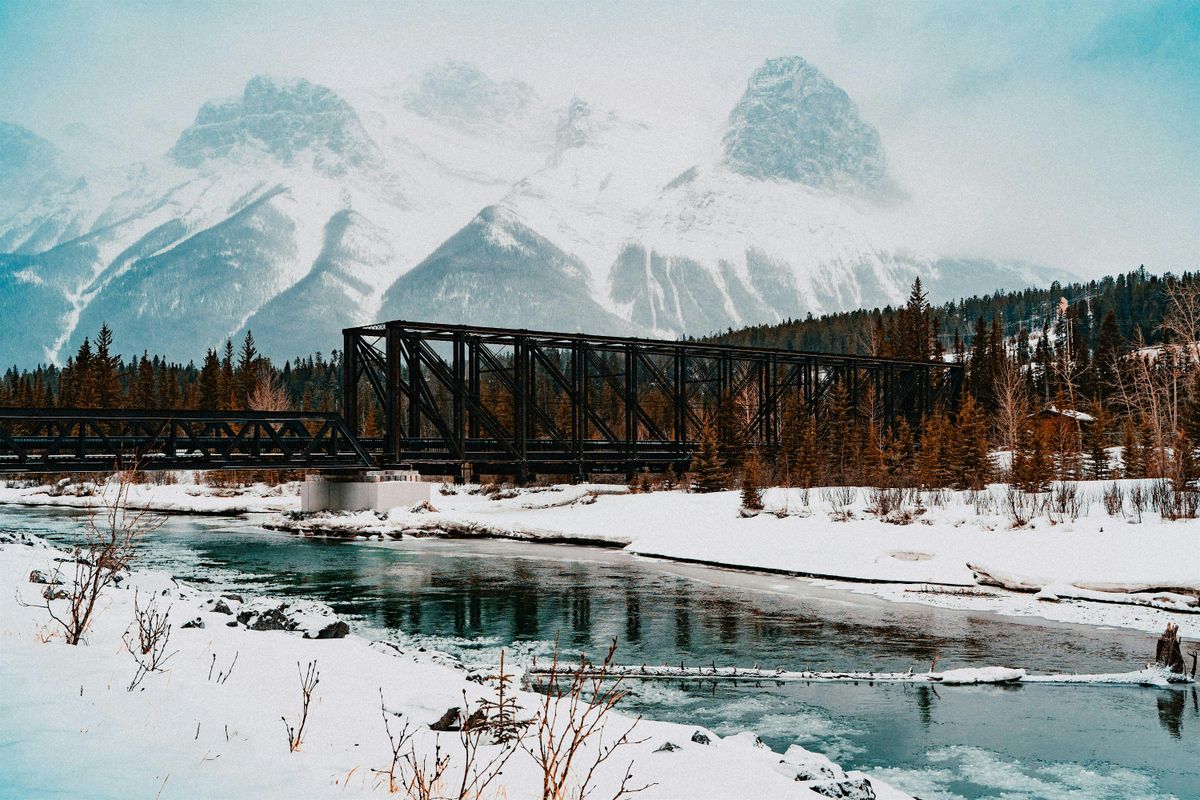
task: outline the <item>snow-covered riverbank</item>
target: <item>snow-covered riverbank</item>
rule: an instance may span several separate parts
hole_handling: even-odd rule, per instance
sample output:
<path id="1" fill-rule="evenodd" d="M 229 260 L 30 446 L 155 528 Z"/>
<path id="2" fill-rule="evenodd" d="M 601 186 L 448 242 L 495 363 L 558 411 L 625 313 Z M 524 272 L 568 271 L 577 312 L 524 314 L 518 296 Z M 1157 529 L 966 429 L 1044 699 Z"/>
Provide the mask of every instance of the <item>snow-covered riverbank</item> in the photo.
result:
<path id="1" fill-rule="evenodd" d="M 133 484 L 128 487 L 128 502 L 131 507 L 151 509 L 165 513 L 212 514 L 227 515 L 251 513 L 275 513 L 297 509 L 299 505 L 299 483 L 292 482 L 274 486 L 259 483 L 244 487 L 228 488 L 210 486 L 196 480 L 199 473 L 180 471 L 169 474 L 173 482 L 164 484 L 153 483 Z M 64 482 L 54 485 L 27 484 L 16 482 L 0 482 L 0 503 L 36 507 L 92 508 L 99 504 L 102 487 L 90 482 Z"/>
<path id="2" fill-rule="evenodd" d="M 33 569 L 52 575 L 62 553 L 32 538 L 0 546 L 0 796 L 28 798 L 49 796 L 198 798 L 351 797 L 388 796 L 387 779 L 374 770 L 387 769 L 392 757 L 380 707 L 381 691 L 393 733 L 407 722 L 415 728 L 415 755 L 434 759 L 435 747 L 451 759 L 442 790 L 455 798 L 464 759 L 458 733 L 436 733 L 427 727 L 453 707 L 471 707 L 493 691 L 486 680 L 474 681 L 446 655 L 402 650 L 351 635 L 334 639 L 303 638 L 328 628 L 330 615 L 320 607 L 286 610 L 300 624 L 296 631 L 249 629 L 238 612 L 275 607 L 266 599 L 220 597 L 180 583 L 161 573 L 137 572 L 103 594 L 97 619 L 84 644 L 73 648 L 56 635 L 41 600 L 45 585 L 29 581 Z M 723 737 L 696 727 L 642 720 L 633 739 L 596 772 L 597 796 L 613 796 L 631 760 L 634 786 L 654 784 L 637 796 L 652 798 L 813 797 L 838 796 L 900 800 L 909 796 L 858 772 L 847 775 L 822 757 L 794 746 L 781 756 L 761 746 L 752 733 Z M 151 597 L 168 612 L 173 626 L 165 671 L 152 673 L 132 692 L 126 690 L 136 666 L 121 640 L 134 618 L 135 597 L 144 607 Z M 540 797 L 541 774 L 530 755 L 518 749 L 488 796 Z M 282 717 L 294 725 L 301 708 L 299 666 L 315 662 L 320 674 L 301 747 L 290 752 Z M 523 716 L 534 716 L 541 697 L 518 691 Z M 608 741 L 633 721 L 612 716 Z M 490 760 L 500 746 L 483 744 L 479 757 Z M 199 618 L 204 627 L 182 627 Z"/>
<path id="3" fill-rule="evenodd" d="M 132 486 L 131 502 L 160 510 L 199 513 L 280 512 L 266 523 L 271 527 L 301 534 L 341 536 L 477 536 L 612 546 L 634 555 L 726 568 L 759 570 L 823 582 L 897 601 L 1159 632 L 1171 621 L 1186 638 L 1200 638 L 1200 520 L 1164 520 L 1147 508 L 1136 508 L 1132 496 L 1137 482 L 1080 482 L 1074 497 L 1046 498 L 1043 508 L 1027 510 L 1029 521 L 1015 529 L 1006 486 L 994 486 L 982 493 L 950 492 L 922 493 L 920 506 L 909 496 L 887 515 L 877 513 L 878 498 L 868 489 L 767 489 L 766 512 L 749 519 L 738 515 L 738 493 L 693 494 L 674 490 L 631 495 L 621 486 L 595 484 L 511 490 L 490 497 L 475 487 L 447 487 L 430 495 L 434 510 L 398 508 L 386 513 L 299 515 L 297 485 L 219 489 L 196 484 L 183 472 L 175 484 Z M 85 486 L 0 488 L 0 503 L 84 507 L 97 502 Z M 1119 512 L 1108 514 L 1104 495 L 1115 487 L 1124 495 Z"/>
<path id="4" fill-rule="evenodd" d="M 1047 511 L 1017 529 L 1005 510 L 1006 486 L 975 495 L 949 492 L 930 494 L 892 519 L 912 515 L 903 525 L 881 519 L 869 490 L 766 490 L 766 512 L 752 518 L 740 517 L 738 492 L 698 494 L 677 491 L 636 494 L 614 493 L 614 487 L 581 485 L 511 492 L 497 500 L 470 488 L 433 496 L 435 509 L 395 509 L 388 513 L 284 515 L 267 524 L 301 534 L 405 536 L 438 535 L 481 536 L 612 545 L 639 556 L 769 572 L 856 585 L 854 589 L 894 600 L 1041 617 L 1058 621 L 1122 626 L 1158 632 L 1171 620 L 1191 639 L 1200 633 L 1200 521 L 1165 521 L 1147 510 L 1138 522 L 1107 514 L 1102 505 L 1103 484 L 1081 483 L 1076 514 Z"/>

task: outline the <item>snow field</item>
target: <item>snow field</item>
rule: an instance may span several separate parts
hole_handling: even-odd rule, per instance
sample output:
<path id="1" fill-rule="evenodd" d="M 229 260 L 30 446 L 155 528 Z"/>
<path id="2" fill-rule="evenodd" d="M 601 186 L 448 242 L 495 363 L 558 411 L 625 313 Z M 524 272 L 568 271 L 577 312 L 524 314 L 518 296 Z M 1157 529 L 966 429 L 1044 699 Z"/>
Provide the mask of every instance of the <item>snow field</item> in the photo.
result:
<path id="1" fill-rule="evenodd" d="M 86 644 L 71 648 L 53 633 L 39 598 L 44 586 L 27 582 L 32 569 L 53 570 L 58 551 L 35 544 L 0 543 L 0 682 L 4 687 L 0 718 L 0 796 L 175 797 L 387 797 L 386 781 L 371 770 L 387 767 L 391 757 L 380 711 L 380 691 L 395 730 L 406 721 L 417 727 L 416 753 L 432 757 L 436 745 L 452 757 L 445 786 L 457 787 L 462 752 L 457 733 L 436 733 L 426 728 L 450 707 L 473 704 L 491 690 L 471 680 L 444 655 L 405 651 L 357 637 L 316 641 L 282 631 L 255 631 L 227 624 L 233 617 L 211 611 L 215 596 L 178 583 L 163 573 L 136 572 L 119 587 L 107 589 Z M 858 783 L 866 776 L 843 772 L 824 758 L 794 746 L 783 757 L 764 748 L 750 732 L 723 738 L 694 727 L 643 720 L 637 724 L 636 740 L 596 774 L 598 796 L 613 795 L 631 759 L 635 785 L 654 784 L 638 796 L 653 798 L 820 797 L 812 788 L 830 782 Z M 121 639 L 132 619 L 134 596 L 170 606 L 172 656 L 163 672 L 150 674 L 136 691 L 125 691 L 136 667 Z M 536 797 L 542 777 L 529 756 L 518 750 L 489 796 Z M 300 749 L 290 753 L 282 717 L 294 725 L 300 710 L 300 671 L 315 660 L 320 675 Z M 872 778 L 875 796 L 884 800 L 908 797 Z M 518 691 L 521 706 L 531 713 L 541 698 Z M 622 731 L 632 720 L 614 716 L 609 731 Z M 198 616 L 204 628 L 179 627 Z M 320 622 L 325 616 L 311 608 L 308 615 Z M 660 750 L 668 740 L 678 749 Z"/>

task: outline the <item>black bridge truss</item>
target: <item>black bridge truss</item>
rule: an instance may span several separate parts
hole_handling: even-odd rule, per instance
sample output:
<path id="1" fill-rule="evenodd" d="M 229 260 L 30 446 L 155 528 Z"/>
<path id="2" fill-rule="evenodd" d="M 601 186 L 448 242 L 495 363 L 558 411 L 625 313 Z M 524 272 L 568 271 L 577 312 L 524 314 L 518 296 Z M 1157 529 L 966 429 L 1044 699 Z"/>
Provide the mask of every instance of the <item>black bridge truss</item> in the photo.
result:
<path id="1" fill-rule="evenodd" d="M 78 409 L 22 409 L 0 408 L 0 473 L 110 471 L 116 468 L 153 470 L 174 469 L 361 469 L 373 466 L 373 460 L 354 437 L 340 415 L 327 413 L 232 411 L 157 411 Z"/>
<path id="2" fill-rule="evenodd" d="M 344 329 L 343 405 L 350 431 L 389 468 L 410 467 L 429 474 L 504 474 L 524 478 L 537 473 L 583 476 L 590 472 L 635 472 L 644 468 L 686 467 L 706 419 L 713 419 L 720 402 L 735 402 L 751 442 L 769 448 L 778 444 L 785 404 L 798 403 L 811 415 L 836 383 L 843 384 L 854 407 L 869 403 L 882 424 L 890 425 L 902 417 L 914 422 L 938 403 L 952 409 L 961 391 L 964 370 L 960 365 L 686 342 L 397 321 Z M 363 422 L 372 405 L 382 414 L 376 437 L 363 438 Z"/>

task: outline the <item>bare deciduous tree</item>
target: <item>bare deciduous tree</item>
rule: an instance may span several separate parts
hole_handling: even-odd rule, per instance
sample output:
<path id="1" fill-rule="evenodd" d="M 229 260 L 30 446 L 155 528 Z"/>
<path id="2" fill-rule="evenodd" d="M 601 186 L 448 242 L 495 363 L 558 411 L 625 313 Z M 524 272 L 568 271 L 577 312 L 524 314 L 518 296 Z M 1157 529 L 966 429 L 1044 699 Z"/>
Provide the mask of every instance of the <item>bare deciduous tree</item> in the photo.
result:
<path id="1" fill-rule="evenodd" d="M 522 746 L 533 758 L 543 774 L 542 800 L 585 800 L 594 789 L 593 783 L 597 770 L 624 746 L 638 743 L 630 737 L 641 718 L 637 718 L 616 737 L 606 740 L 605 735 L 609 713 L 627 693 L 619 678 L 613 678 L 610 674 L 617 646 L 614 639 L 602 664 L 592 667 L 582 656 L 578 670 L 560 670 L 557 641 L 550 670 L 536 688 L 545 695 L 536 720 L 532 745 L 523 742 Z M 613 800 L 644 790 L 652 784 L 630 789 L 633 765 L 629 762 Z"/>
<path id="2" fill-rule="evenodd" d="M 160 611 L 157 597 L 153 596 L 145 606 L 141 606 L 139 593 L 135 589 L 134 608 L 134 621 L 124 634 L 123 641 L 137 665 L 134 676 L 127 688 L 131 693 L 149 673 L 162 671 L 166 663 L 177 651 L 168 651 L 170 636 L 172 627 L 169 621 L 170 606 L 164 611 Z M 131 632 L 136 625 L 138 639 L 134 642 Z"/>
<path id="3" fill-rule="evenodd" d="M 284 411 L 290 408 L 290 399 L 285 388 L 278 378 L 272 373 L 263 373 L 255 383 L 248 397 L 249 409 L 259 411 Z"/>
<path id="4" fill-rule="evenodd" d="M 129 501 L 133 470 L 115 472 L 114 479 L 104 486 L 98 494 L 99 504 L 90 507 L 81 533 L 70 549 L 72 575 L 63 575 L 61 566 L 54 577 L 63 581 L 62 590 L 46 592 L 44 605 L 51 620 L 62 628 L 66 644 L 78 645 L 89 630 L 97 610 L 97 602 L 106 588 L 119 580 L 122 572 L 128 568 L 135 554 L 135 542 L 139 537 L 160 527 L 165 518 L 146 509 L 130 508 Z M 59 604 L 65 602 L 65 609 Z"/>
<path id="5" fill-rule="evenodd" d="M 298 661 L 297 667 L 300 674 L 302 701 L 302 710 L 297 724 L 293 726 L 288 723 L 285 717 L 280 717 L 286 728 L 290 751 L 295 752 L 301 745 L 313 693 L 319 681 L 319 673 L 315 659 L 308 664 L 307 670 L 302 670 Z"/>

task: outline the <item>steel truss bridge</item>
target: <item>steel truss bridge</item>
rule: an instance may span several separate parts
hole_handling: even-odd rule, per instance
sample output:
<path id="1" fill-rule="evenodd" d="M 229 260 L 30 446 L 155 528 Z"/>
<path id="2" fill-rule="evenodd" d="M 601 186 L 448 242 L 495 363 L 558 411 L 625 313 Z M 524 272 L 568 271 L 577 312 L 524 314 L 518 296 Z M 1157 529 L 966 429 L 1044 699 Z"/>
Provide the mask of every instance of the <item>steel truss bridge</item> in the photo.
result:
<path id="1" fill-rule="evenodd" d="M 383 412 L 378 439 L 359 439 L 387 466 L 409 466 L 431 474 L 508 474 L 521 479 L 537 473 L 581 476 L 594 472 L 686 467 L 706 420 L 715 418 L 721 402 L 730 403 L 750 441 L 766 448 L 778 446 L 784 410 L 793 402 L 800 414 L 812 414 L 838 383 L 844 386 L 849 404 L 890 424 L 902 417 L 915 421 L 940 402 L 952 408 L 961 391 L 964 370 L 958 365 L 687 342 L 396 321 L 344 330 L 343 410 L 374 404 Z M 364 434 L 358 412 L 347 416 L 353 435 Z"/>
<path id="2" fill-rule="evenodd" d="M 78 409 L 22 409 L 0 408 L 0 472 L 105 472 L 116 468 L 152 470 L 179 469 L 329 469 L 368 468 L 374 461 L 351 434 L 341 415 L 330 413 L 228 411 L 158 411 Z"/>
<path id="3" fill-rule="evenodd" d="M 412 468 L 431 475 L 506 475 L 522 480 L 536 473 L 581 476 L 594 472 L 634 472 L 644 469 L 686 468 L 706 420 L 718 419 L 722 403 L 753 443 L 768 449 L 777 446 L 786 409 L 810 416 L 839 384 L 849 405 L 889 425 L 902 417 L 914 422 L 939 403 L 952 408 L 961 391 L 964 370 L 959 365 L 688 342 L 395 321 L 344 330 L 342 414 L 238 411 L 170 411 L 0 408 L 0 473 L 106 471 L 117 467 L 146 469 L 294 469 L 353 472 L 373 468 Z"/>

